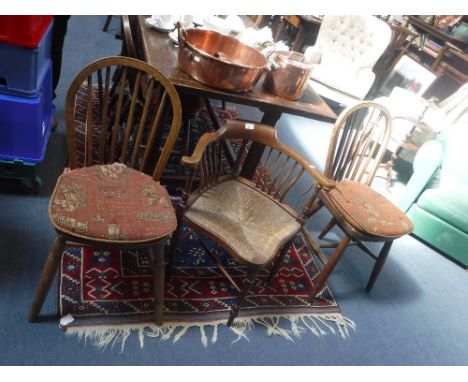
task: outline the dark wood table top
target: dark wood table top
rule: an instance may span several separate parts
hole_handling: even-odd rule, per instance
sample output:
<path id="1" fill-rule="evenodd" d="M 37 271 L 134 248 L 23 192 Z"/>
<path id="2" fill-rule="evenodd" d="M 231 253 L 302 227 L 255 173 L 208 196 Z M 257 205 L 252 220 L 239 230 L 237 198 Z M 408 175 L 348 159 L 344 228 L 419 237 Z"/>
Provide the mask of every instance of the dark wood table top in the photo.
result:
<path id="1" fill-rule="evenodd" d="M 315 91 L 309 85 L 299 101 L 292 101 L 278 97 L 263 90 L 263 76 L 252 91 L 245 93 L 228 92 L 216 89 L 203 84 L 191 78 L 178 67 L 178 47 L 173 44 L 167 34 L 146 27 L 144 21 L 149 16 L 139 16 L 138 20 L 136 44 L 143 57 L 141 58 L 153 66 L 171 81 L 179 91 L 234 103 L 256 107 L 265 112 L 287 113 L 324 121 L 334 121 L 337 117 L 333 111 Z"/>
<path id="2" fill-rule="evenodd" d="M 415 16 L 408 16 L 408 22 L 415 26 L 419 27 L 426 32 L 431 34 L 441 40 L 450 42 L 455 44 L 463 49 L 466 48 L 466 43 L 462 40 L 439 29 Z"/>

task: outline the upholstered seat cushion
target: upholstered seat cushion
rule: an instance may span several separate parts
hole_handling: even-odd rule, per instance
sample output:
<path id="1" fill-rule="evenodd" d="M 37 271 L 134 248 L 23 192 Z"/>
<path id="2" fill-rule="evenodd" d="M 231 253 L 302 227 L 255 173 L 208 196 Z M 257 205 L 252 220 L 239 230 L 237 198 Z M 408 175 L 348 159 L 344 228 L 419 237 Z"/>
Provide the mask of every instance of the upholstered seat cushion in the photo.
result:
<path id="1" fill-rule="evenodd" d="M 97 241 L 112 242 L 150 242 L 166 236 L 176 229 L 176 218 L 166 190 L 149 176 L 118 163 L 109 165 L 96 165 L 64 172 L 59 178 L 49 204 L 49 214 L 54 225 L 58 230 L 76 237 Z"/>
<path id="2" fill-rule="evenodd" d="M 367 235 L 378 237 L 396 238 L 412 232 L 413 227 L 412 223 L 402 211 L 386 198 L 371 188 L 358 182 L 344 180 L 337 183 L 336 188 L 329 191 L 321 191 L 320 195 L 321 199 L 329 201 L 340 213 L 346 217 L 346 221 L 350 224 L 358 231 Z"/>
<path id="3" fill-rule="evenodd" d="M 203 193 L 185 212 L 185 217 L 189 222 L 206 231 L 226 245 L 228 251 L 236 257 L 249 263 L 259 265 L 268 263 L 285 243 L 300 230 L 301 226 L 292 215 L 276 203 L 257 190 L 246 185 L 236 180 L 229 180 L 213 187 Z"/>
<path id="4" fill-rule="evenodd" d="M 343 67 L 340 62 L 333 65 L 316 65 L 311 75 L 312 79 L 343 93 L 350 95 L 358 99 L 363 99 L 368 91 L 374 79 L 373 75 L 365 81 L 360 75 L 359 77 L 360 68 L 356 68 L 351 65 Z"/>

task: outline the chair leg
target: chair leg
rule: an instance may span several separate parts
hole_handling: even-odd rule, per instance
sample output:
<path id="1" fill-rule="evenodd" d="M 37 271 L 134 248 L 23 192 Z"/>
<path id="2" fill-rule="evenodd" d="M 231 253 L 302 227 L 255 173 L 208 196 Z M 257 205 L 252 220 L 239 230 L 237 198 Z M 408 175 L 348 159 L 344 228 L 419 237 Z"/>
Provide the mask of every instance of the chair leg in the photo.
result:
<path id="1" fill-rule="evenodd" d="M 156 245 L 154 249 L 150 248 L 149 247 L 149 251 L 152 257 L 153 261 L 153 280 L 154 302 L 155 311 L 154 320 L 156 325 L 160 327 L 163 323 L 164 307 L 164 290 L 165 278 L 164 255 L 164 242 L 162 241 Z"/>
<path id="2" fill-rule="evenodd" d="M 326 264 L 323 270 L 319 274 L 317 279 L 314 283 L 314 287 L 309 297 L 312 299 L 318 294 L 328 278 L 343 254 L 350 240 L 350 239 L 346 234 L 339 244 L 337 248 L 333 254 L 329 259 Z"/>
<path id="3" fill-rule="evenodd" d="M 66 243 L 65 239 L 58 235 L 57 235 L 53 242 L 43 269 L 32 305 L 30 311 L 28 318 L 30 322 L 36 321 L 53 280 L 59 265 L 61 256 Z"/>
<path id="4" fill-rule="evenodd" d="M 108 32 L 107 31 L 112 20 L 112 15 L 108 15 L 106 18 L 106 19 L 103 29 L 104 32 Z"/>
<path id="5" fill-rule="evenodd" d="M 231 326 L 234 320 L 237 316 L 245 298 L 247 294 L 251 288 L 255 283 L 256 278 L 261 268 L 259 267 L 252 267 L 248 269 L 248 273 L 240 294 L 237 299 L 235 306 L 232 310 L 226 326 Z"/>
<path id="6" fill-rule="evenodd" d="M 393 240 L 385 242 L 380 252 L 373 269 L 367 285 L 366 288 L 366 292 L 370 292 L 388 256 L 391 247 L 393 243 Z"/>
<path id="7" fill-rule="evenodd" d="M 321 239 L 335 226 L 336 222 L 335 218 L 332 218 L 319 234 L 318 238 Z"/>
<path id="8" fill-rule="evenodd" d="M 309 211 L 309 216 L 311 216 L 321 209 L 323 207 L 323 203 L 319 200 L 313 205 L 310 212 Z"/>
<path id="9" fill-rule="evenodd" d="M 191 118 L 185 118 L 184 120 L 183 127 L 185 128 L 185 132 L 184 137 L 182 144 L 182 156 L 189 155 L 190 155 L 190 147 L 191 125 Z"/>
<path id="10" fill-rule="evenodd" d="M 281 265 L 286 254 L 287 254 L 293 239 L 291 239 L 283 246 L 272 268 L 269 276 L 266 282 L 267 284 L 271 283 L 271 281 L 273 278 L 277 273 Z"/>
<path id="11" fill-rule="evenodd" d="M 387 192 L 390 192 L 391 185 L 394 173 L 394 169 L 395 163 L 398 158 L 396 154 L 392 153 L 391 159 L 384 164 L 383 165 L 383 166 L 387 172 L 386 181 L 386 188 Z"/>
<path id="12" fill-rule="evenodd" d="M 177 227 L 175 231 L 174 231 L 172 235 L 169 255 L 167 269 L 167 275 L 169 278 L 172 277 L 172 273 L 175 259 L 177 255 L 177 249 L 179 244 L 183 218 L 182 219 L 183 211 L 183 206 L 177 206 Z"/>
<path id="13" fill-rule="evenodd" d="M 278 42 L 281 38 L 283 34 L 286 27 L 286 21 L 281 18 L 280 23 L 278 27 L 277 31 L 274 37 L 274 42 Z"/>

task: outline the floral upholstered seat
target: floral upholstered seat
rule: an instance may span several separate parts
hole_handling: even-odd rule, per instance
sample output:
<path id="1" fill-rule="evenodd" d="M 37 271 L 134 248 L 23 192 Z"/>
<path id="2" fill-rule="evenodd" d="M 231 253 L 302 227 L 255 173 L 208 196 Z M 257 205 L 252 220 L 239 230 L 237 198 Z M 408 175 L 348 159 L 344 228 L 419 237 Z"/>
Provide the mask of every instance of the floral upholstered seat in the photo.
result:
<path id="1" fill-rule="evenodd" d="M 116 163 L 108 165 L 96 165 L 65 172 L 58 181 L 49 205 L 51 219 L 56 229 L 70 235 L 97 241 L 140 242 L 154 241 L 171 233 L 176 227 L 176 218 L 166 189 L 147 175 L 121 164 Z"/>
<path id="2" fill-rule="evenodd" d="M 401 210 L 383 196 L 371 188 L 366 186 L 361 183 L 353 181 L 344 180 L 337 183 L 336 188 L 328 191 L 326 197 L 322 192 L 321 197 L 324 202 L 329 203 L 343 215 L 346 217 L 346 221 L 350 224 L 358 231 L 365 234 L 378 237 L 395 238 L 405 235 L 411 232 L 413 228 L 412 223 Z"/>

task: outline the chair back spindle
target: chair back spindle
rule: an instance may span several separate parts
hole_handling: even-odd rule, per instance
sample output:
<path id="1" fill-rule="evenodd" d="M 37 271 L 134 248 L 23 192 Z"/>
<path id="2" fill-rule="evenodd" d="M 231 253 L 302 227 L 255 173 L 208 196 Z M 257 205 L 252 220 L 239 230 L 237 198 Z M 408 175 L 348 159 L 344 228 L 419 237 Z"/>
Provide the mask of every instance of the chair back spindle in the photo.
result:
<path id="1" fill-rule="evenodd" d="M 171 83 L 150 65 L 135 59 L 124 57 L 109 57 L 90 64 L 80 72 L 70 86 L 66 102 L 67 137 L 69 154 L 69 166 L 73 169 L 78 167 L 118 162 L 153 175 L 153 179 L 158 180 L 166 164 L 179 131 L 181 122 L 181 107 L 179 98 L 175 89 Z M 115 73 L 120 74 L 114 77 L 114 84 L 110 81 Z"/>
<path id="2" fill-rule="evenodd" d="M 224 153 L 222 145 L 217 141 L 211 143 L 207 146 L 205 151 L 202 157 L 198 168 L 198 172 L 192 175 L 198 175 L 200 179 L 198 188 L 200 192 L 213 185 L 214 185 L 219 177 L 226 173 L 224 168 L 226 167 Z"/>
<path id="3" fill-rule="evenodd" d="M 367 185 L 371 184 L 387 147 L 391 134 L 391 118 L 389 112 L 381 105 L 371 102 L 364 101 L 345 110 L 338 119 L 333 130 L 324 173 L 326 177 L 337 181 L 345 179 L 358 181 Z"/>

